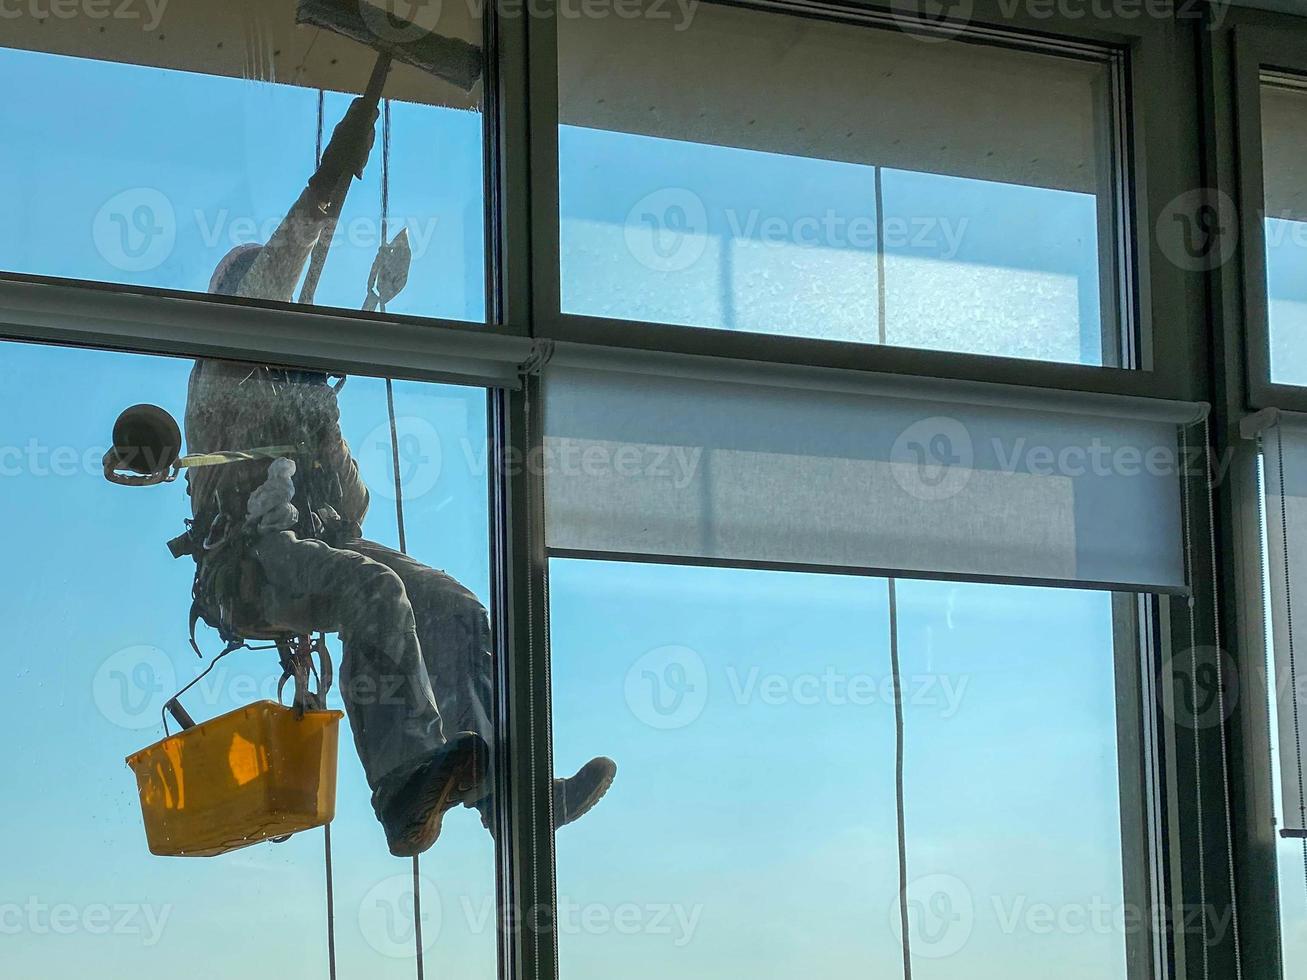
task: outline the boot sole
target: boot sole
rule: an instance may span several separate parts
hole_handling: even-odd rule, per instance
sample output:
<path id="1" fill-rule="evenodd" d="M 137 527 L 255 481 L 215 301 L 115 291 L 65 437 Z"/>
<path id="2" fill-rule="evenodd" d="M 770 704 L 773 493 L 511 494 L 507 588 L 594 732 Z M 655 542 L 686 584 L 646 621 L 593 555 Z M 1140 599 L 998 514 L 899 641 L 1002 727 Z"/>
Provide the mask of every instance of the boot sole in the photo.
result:
<path id="1" fill-rule="evenodd" d="M 484 742 L 478 737 L 463 763 L 451 771 L 448 778 L 440 785 L 428 790 L 433 794 L 428 814 L 415 829 L 400 840 L 387 842 L 391 855 L 398 857 L 411 857 L 419 855 L 429 849 L 440 836 L 444 814 L 458 804 L 460 795 L 470 788 L 485 770 L 488 752 Z M 424 799 L 423 808 L 427 805 Z"/>
<path id="2" fill-rule="evenodd" d="M 583 817 L 600 802 L 615 781 L 616 769 L 610 771 L 605 779 L 597 785 L 590 795 L 586 797 L 582 805 L 575 812 L 568 814 L 565 821 L 556 825 L 558 827 L 565 826 Z"/>

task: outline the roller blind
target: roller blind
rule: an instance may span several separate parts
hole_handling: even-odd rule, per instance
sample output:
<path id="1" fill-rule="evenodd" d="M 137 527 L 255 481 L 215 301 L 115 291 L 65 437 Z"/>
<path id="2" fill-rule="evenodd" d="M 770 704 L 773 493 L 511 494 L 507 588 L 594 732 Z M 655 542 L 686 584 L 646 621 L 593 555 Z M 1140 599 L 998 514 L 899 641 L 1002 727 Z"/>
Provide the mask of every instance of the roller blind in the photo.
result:
<path id="1" fill-rule="evenodd" d="M 1301 641 L 1307 633 L 1307 597 L 1300 587 L 1307 582 L 1307 427 L 1302 420 L 1289 421 L 1282 415 L 1279 423 L 1262 434 L 1271 617 L 1278 715 L 1279 755 L 1285 825 L 1280 831 L 1287 836 L 1307 836 L 1307 781 L 1303 740 L 1307 735 L 1307 657 L 1302 656 Z"/>
<path id="2" fill-rule="evenodd" d="M 1300 88 L 1274 83 L 1262 85 L 1261 107 L 1262 111 L 1263 166 L 1265 193 L 1265 212 L 1267 216 L 1302 221 L 1307 219 L 1307 107 L 1307 92 Z"/>
<path id="3" fill-rule="evenodd" d="M 568 353 L 557 356 L 545 373 L 544 410 L 547 543 L 554 554 L 1074 585 L 1178 593 L 1186 589 L 1181 530 L 1182 426 L 1201 417 L 1201 405 L 1057 394 L 1020 389 L 750 365 L 707 369 L 669 355 Z"/>
<path id="4" fill-rule="evenodd" d="M 1111 183 L 1113 73 L 1106 57 L 1066 57 L 970 43 L 925 43 L 890 24 L 880 26 L 858 25 L 713 3 L 649 3 L 644 16 L 559 18 L 559 122 L 566 125 L 797 156 L 1088 193 L 1106 193 Z"/>

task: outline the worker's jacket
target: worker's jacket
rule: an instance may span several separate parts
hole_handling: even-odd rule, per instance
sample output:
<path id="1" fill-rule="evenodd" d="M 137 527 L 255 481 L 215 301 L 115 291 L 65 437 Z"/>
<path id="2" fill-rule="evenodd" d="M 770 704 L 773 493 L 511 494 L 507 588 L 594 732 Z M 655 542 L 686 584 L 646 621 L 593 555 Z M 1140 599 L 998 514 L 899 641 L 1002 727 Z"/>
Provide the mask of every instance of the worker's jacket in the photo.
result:
<path id="1" fill-rule="evenodd" d="M 295 504 L 300 516 L 299 534 L 304 537 L 357 537 L 368 508 L 369 494 L 341 431 L 336 393 L 325 374 L 202 358 L 195 363 L 190 379 L 185 422 L 188 453 L 238 451 L 273 446 L 295 446 Z M 193 517 L 188 543 L 198 565 L 195 593 L 198 615 L 231 638 L 256 625 L 258 609 L 239 609 L 242 598 L 257 606 L 256 588 L 245 554 L 248 537 L 245 526 L 249 496 L 266 481 L 271 459 L 189 469 L 187 477 Z"/>

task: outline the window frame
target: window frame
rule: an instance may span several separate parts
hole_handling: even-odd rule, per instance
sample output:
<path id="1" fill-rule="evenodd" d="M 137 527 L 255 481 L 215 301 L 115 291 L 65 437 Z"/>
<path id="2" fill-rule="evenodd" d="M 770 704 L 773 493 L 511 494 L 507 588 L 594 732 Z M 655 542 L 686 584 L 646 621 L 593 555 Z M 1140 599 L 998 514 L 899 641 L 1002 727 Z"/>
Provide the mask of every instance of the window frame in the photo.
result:
<path id="1" fill-rule="evenodd" d="M 1235 156 L 1237 162 L 1244 305 L 1243 316 L 1246 350 L 1247 407 L 1252 410 L 1274 407 L 1294 411 L 1307 411 L 1307 387 L 1273 382 L 1271 372 L 1269 298 L 1267 292 L 1266 236 L 1264 227 L 1265 197 L 1261 96 L 1264 73 L 1275 72 L 1307 78 L 1307 32 L 1298 25 L 1284 30 L 1242 25 L 1234 31 L 1233 80 L 1236 128 Z"/>
<path id="2" fill-rule="evenodd" d="M 1199 301 L 1187 276 L 1167 261 L 1151 231 L 1156 217 L 1198 168 L 1197 154 L 1176 153 L 1187 103 L 1169 86 L 1149 83 L 1166 76 L 1184 56 L 1173 35 L 1179 28 L 1147 18 L 1106 29 L 1089 18 L 1035 17 L 1023 12 L 1005 20 L 1001 0 L 977 0 L 975 20 L 961 36 L 961 41 L 1051 51 L 1086 45 L 1113 51 L 1122 59 L 1123 90 L 1117 97 L 1120 216 L 1117 266 L 1122 275 L 1119 326 L 1133 321 L 1136 351 L 1122 350 L 1138 367 L 1104 367 L 762 334 L 562 313 L 559 202 L 557 0 L 541 0 L 541 15 L 530 19 L 531 155 L 534 279 L 533 335 L 558 341 L 782 363 L 1192 400 L 1196 394 L 1193 380 L 1199 352 L 1181 314 Z M 819 17 L 874 29 L 895 29 L 893 9 L 884 2 L 811 2 L 807 0 L 716 0 L 730 5 Z"/>
<path id="3" fill-rule="evenodd" d="M 561 314 L 559 275 L 557 13 L 555 0 L 534 0 L 530 12 L 491 5 L 482 23 L 489 57 L 484 103 L 487 323 L 253 303 L 198 294 L 0 273 L 0 336 L 10 339 L 161 353 L 235 357 L 419 380 L 474 382 L 473 375 L 450 372 L 450 353 L 506 365 L 491 393 L 494 628 L 499 646 L 502 800 L 498 834 L 501 976 L 547 980 L 557 976 L 557 936 L 553 929 L 554 863 L 547 559 L 544 544 L 541 474 L 520 463 L 541 447 L 539 385 L 532 368 L 555 341 L 674 351 L 703 356 L 1195 401 L 1212 399 L 1231 354 L 1217 350 L 1215 377 L 1209 366 L 1213 343 L 1229 345 L 1233 320 L 1221 320 L 1214 341 L 1206 336 L 1212 281 L 1223 282 L 1229 269 L 1209 278 L 1182 271 L 1167 260 L 1152 229 L 1169 202 L 1202 181 L 1206 158 L 1197 138 L 1220 122 L 1220 111 L 1204 109 L 1184 79 L 1219 78 L 1217 51 L 1200 52 L 1200 26 L 1145 18 L 1106 24 L 1088 17 L 1004 15 L 1001 0 L 976 0 L 975 32 L 990 40 L 1017 30 L 1026 42 L 1108 45 L 1124 52 L 1128 85 L 1120 115 L 1126 186 L 1122 225 L 1139 341 L 1139 368 L 1107 368 L 608 320 Z M 1149 859 L 1154 902 L 1229 901 L 1223 874 L 1214 753 L 1225 750 L 1214 732 L 1206 732 L 1200 755 L 1189 755 L 1186 733 L 1154 711 L 1156 723 L 1144 727 L 1161 770 L 1153 804 L 1160 837 Z M 1182 648 L 1181 600 L 1140 599 L 1137 631 L 1146 638 L 1144 674 L 1160 700 L 1166 698 L 1168 651 Z M 1216 937 L 1202 955 L 1176 922 L 1161 939 L 1159 957 L 1145 976 L 1204 976 L 1197 964 L 1210 956 L 1214 975 L 1235 975 L 1233 937 Z M 856 20 L 890 16 L 890 0 L 845 3 L 759 2 L 753 6 Z M 1255 706 L 1240 705 L 1230 749 L 1250 784 L 1256 782 Z M 1204 633 L 1211 633 L 1219 593 L 1204 569 L 1197 568 L 1194 599 Z M 1220 606 L 1239 626 L 1242 650 L 1253 620 L 1234 615 L 1234 559 L 1222 558 Z M 1241 869 L 1238 890 L 1254 924 L 1265 910 L 1265 892 L 1249 876 Z M 1213 850 L 1211 881 L 1198 881 L 1194 827 L 1201 823 Z M 1213 529 L 1200 514 L 1195 533 L 1219 532 L 1228 547 L 1234 520 L 1222 495 Z M 1218 398 L 1217 447 L 1229 443 L 1227 403 Z M 1257 969 L 1262 960 L 1245 959 L 1248 980 L 1279 978 L 1278 968 Z M 1236 813 L 1236 850 L 1253 854 L 1245 821 Z M 1206 797 L 1197 800 L 1189 787 L 1198 773 L 1206 777 Z M 1258 933 L 1245 927 L 1245 949 L 1254 954 Z M 1307 19 L 1285 18 L 1306 31 Z"/>
<path id="4" fill-rule="evenodd" d="M 1262 559 L 1260 449 L 1242 430 L 1244 421 L 1258 410 L 1274 408 L 1300 412 L 1307 408 L 1307 388 L 1271 382 L 1266 248 L 1261 103 L 1263 74 L 1266 70 L 1307 75 L 1307 18 L 1264 10 L 1226 9 L 1212 15 L 1212 28 L 1202 34 L 1202 88 L 1205 185 L 1232 201 L 1238 215 L 1237 236 L 1231 259 L 1209 273 L 1214 445 L 1225 471 L 1216 475 L 1213 539 L 1220 557 L 1212 569 L 1219 591 L 1204 602 L 1204 616 L 1218 616 L 1225 624 L 1224 648 L 1238 672 L 1239 696 L 1227 725 L 1233 861 L 1228 889 L 1244 911 L 1239 949 L 1244 978 L 1276 980 L 1285 976 L 1281 945 L 1269 700 L 1275 688 L 1267 672 L 1266 649 L 1269 626 L 1265 616 Z"/>

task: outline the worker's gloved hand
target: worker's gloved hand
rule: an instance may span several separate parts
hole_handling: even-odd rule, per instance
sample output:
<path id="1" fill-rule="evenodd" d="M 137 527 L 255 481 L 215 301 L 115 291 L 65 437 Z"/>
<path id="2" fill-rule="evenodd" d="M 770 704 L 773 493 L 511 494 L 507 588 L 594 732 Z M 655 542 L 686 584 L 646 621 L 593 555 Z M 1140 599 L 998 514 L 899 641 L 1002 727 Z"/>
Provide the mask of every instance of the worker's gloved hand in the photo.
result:
<path id="1" fill-rule="evenodd" d="M 248 496 L 246 526 L 260 533 L 293 529 L 299 523 L 299 511 L 291 502 L 295 492 L 293 478 L 297 468 L 295 462 L 287 458 L 279 458 L 270 465 L 267 478 L 264 483 Z"/>
<path id="2" fill-rule="evenodd" d="M 378 109 L 360 97 L 352 102 L 343 119 L 337 125 L 323 153 L 321 164 L 308 184 L 325 203 L 330 203 L 329 198 L 340 178 L 348 174 L 361 178 L 375 140 L 375 124 L 379 114 Z"/>

